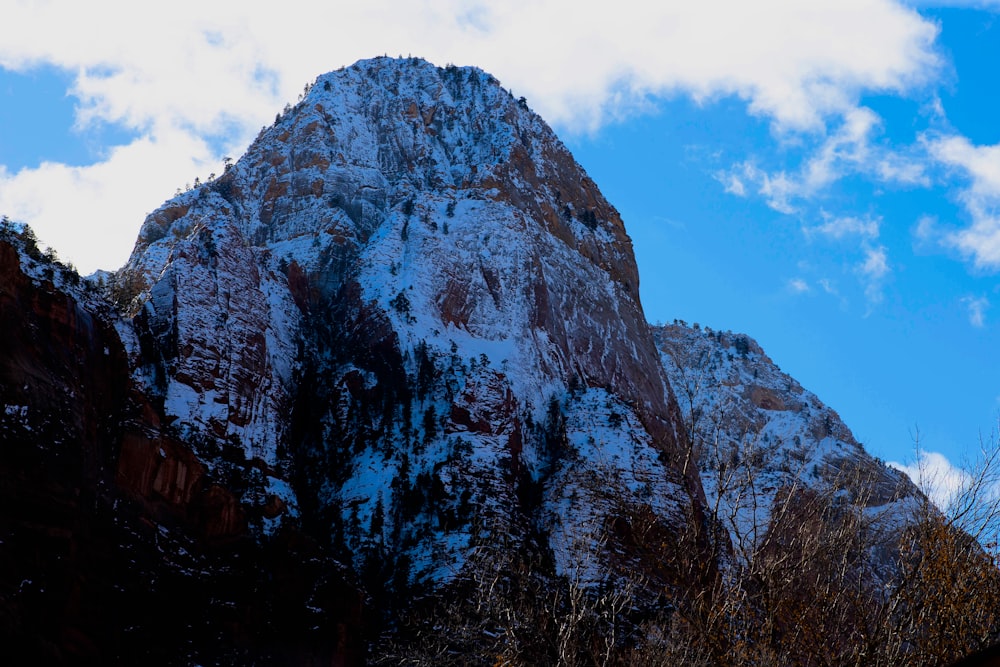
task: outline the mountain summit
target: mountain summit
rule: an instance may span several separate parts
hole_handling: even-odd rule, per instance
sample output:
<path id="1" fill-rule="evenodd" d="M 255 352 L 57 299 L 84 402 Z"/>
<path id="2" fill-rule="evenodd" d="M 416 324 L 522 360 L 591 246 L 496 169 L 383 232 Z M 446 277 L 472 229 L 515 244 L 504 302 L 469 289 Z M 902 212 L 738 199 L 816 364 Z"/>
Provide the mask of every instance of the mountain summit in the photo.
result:
<path id="1" fill-rule="evenodd" d="M 446 579 L 459 572 L 484 522 L 499 522 L 521 539 L 540 521 L 546 544 L 602 524 L 609 509 L 594 501 L 595 517 L 569 517 L 556 509 L 572 494 L 592 494 L 582 477 L 600 472 L 622 478 L 610 492 L 619 499 L 651 484 L 651 501 L 666 521 L 682 506 L 698 507 L 698 478 L 681 476 L 677 410 L 638 299 L 638 275 L 630 243 L 618 214 L 543 121 L 481 70 L 435 67 L 423 61 L 380 58 L 320 77 L 298 104 L 285 112 L 222 177 L 173 200 L 147 218 L 132 256 L 118 276 L 119 294 L 151 353 L 142 377 L 187 438 L 231 443 L 267 471 L 267 488 L 298 488 L 300 498 L 284 498 L 290 513 L 299 503 L 315 507 L 329 529 L 342 532 L 355 560 L 365 560 L 363 544 L 377 542 L 413 568 L 407 577 Z M 556 548 L 557 568 L 572 568 L 568 555 Z M 587 437 L 608 442 L 615 456 L 586 442 Z M 528 487 L 543 493 L 528 503 Z"/>

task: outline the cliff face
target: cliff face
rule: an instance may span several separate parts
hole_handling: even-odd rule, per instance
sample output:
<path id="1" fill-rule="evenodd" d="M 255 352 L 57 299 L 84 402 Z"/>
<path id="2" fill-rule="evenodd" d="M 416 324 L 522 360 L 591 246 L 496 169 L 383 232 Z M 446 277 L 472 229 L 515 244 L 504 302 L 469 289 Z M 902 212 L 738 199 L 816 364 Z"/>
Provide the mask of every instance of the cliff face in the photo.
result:
<path id="1" fill-rule="evenodd" d="M 617 213 L 546 125 L 484 72 L 469 68 L 437 68 L 421 60 L 375 59 L 320 77 L 300 102 L 281 116 L 221 178 L 173 200 L 147 219 L 131 259 L 118 276 L 118 291 L 155 356 L 143 375 L 162 399 L 167 416 L 191 439 L 232 443 L 263 470 L 268 487 L 298 490 L 281 497 L 293 520 L 300 504 L 322 532 L 339 535 L 358 564 L 372 543 L 385 548 L 419 580 L 447 580 L 459 571 L 483 521 L 524 537 L 541 521 L 547 542 L 566 543 L 568 532 L 599 529 L 612 507 L 595 495 L 587 520 L 568 523 L 556 508 L 571 495 L 606 493 L 607 487 L 581 483 L 586 471 L 615 476 L 615 495 L 648 486 L 660 519 L 675 524 L 702 501 L 698 479 L 678 472 L 677 409 L 638 301 L 638 277 L 629 239 Z M 611 458 L 585 443 L 593 428 L 618 453 Z M 570 555 L 556 548 L 559 569 L 572 568 Z"/>
<path id="2" fill-rule="evenodd" d="M 128 329 L 94 287 L 38 251 L 29 233 L 5 223 L 0 230 L 0 501 L 0 629 L 7 655 L 33 656 L 48 664 L 76 664 L 85 659 L 108 664 L 146 662 L 180 663 L 248 658 L 359 659 L 360 640 L 341 641 L 337 635 L 359 637 L 362 597 L 323 550 L 301 535 L 290 531 L 267 546 L 250 541 L 244 511 L 232 486 L 213 479 L 188 444 L 162 426 L 162 417 L 131 378 L 128 352 L 118 331 L 128 336 Z M 306 598 L 313 600 L 311 619 L 300 616 Z"/>
<path id="3" fill-rule="evenodd" d="M 474 69 L 438 69 L 426 63 L 378 59 L 320 78 L 307 97 L 258 138 L 245 157 L 220 179 L 167 204 L 147 220 L 122 279 L 139 291 L 132 308 L 146 307 L 170 370 L 167 393 L 178 414 L 204 423 L 207 431 L 238 435 L 253 456 L 273 457 L 281 404 L 259 408 L 241 378 L 267 376 L 258 393 L 280 393 L 290 385 L 287 342 L 301 327 L 297 317 L 305 307 L 312 325 L 322 314 L 308 308 L 355 298 L 354 309 L 375 304 L 408 339 L 470 338 L 513 343 L 508 362 L 542 372 L 546 379 L 576 375 L 597 386 L 616 384 L 651 415 L 668 413 L 662 374 L 647 372 L 657 364 L 637 300 L 638 278 L 630 243 L 618 215 L 541 120 L 521 106 L 488 75 Z M 530 397 L 536 406 L 548 398 L 544 387 L 535 386 Z M 519 342 L 525 332 L 545 334 L 544 342 Z M 289 292 L 300 310 L 289 309 Z"/>
<path id="4" fill-rule="evenodd" d="M 123 419 L 122 408 L 127 389 L 128 367 L 123 348 L 113 327 L 51 283 L 56 276 L 40 280 L 38 286 L 21 270 L 19 250 L 9 242 L 0 240 L 0 346 L 5 352 L 0 367 L 0 397 L 5 407 L 4 442 L 22 442 L 32 450 L 40 440 L 46 449 L 58 449 L 73 441 L 95 442 L 105 438 L 117 428 Z M 86 472 L 92 471 L 109 456 L 107 451 L 78 452 L 86 461 L 77 461 Z M 74 400 L 77 394 L 87 394 L 87 402 Z"/>

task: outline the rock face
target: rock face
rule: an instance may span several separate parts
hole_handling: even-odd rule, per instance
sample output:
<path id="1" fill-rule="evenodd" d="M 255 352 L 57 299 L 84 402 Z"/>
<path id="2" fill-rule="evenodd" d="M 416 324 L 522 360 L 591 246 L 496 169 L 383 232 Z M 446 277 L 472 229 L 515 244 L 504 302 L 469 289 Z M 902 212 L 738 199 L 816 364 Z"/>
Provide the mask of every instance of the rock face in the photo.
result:
<path id="1" fill-rule="evenodd" d="M 234 489 L 209 480 L 206 466 L 183 440 L 161 426 L 162 417 L 131 378 L 128 353 L 117 330 L 129 331 L 93 286 L 81 281 L 74 272 L 40 255 L 29 232 L 4 223 L 0 230 L 0 500 L 0 630 L 7 656 L 33 656 L 46 664 L 78 664 L 84 660 L 109 664 L 219 662 L 272 659 L 359 661 L 361 641 L 342 642 L 338 636 L 360 636 L 362 598 L 325 551 L 299 533 L 290 530 L 267 545 L 250 541 L 245 516 Z M 314 612 L 307 619 L 301 614 L 307 598 Z"/>
<path id="2" fill-rule="evenodd" d="M 698 477 L 680 475 L 677 409 L 638 301 L 638 275 L 628 238 L 618 214 L 543 121 L 480 70 L 381 58 L 322 76 L 300 102 L 281 116 L 220 179 L 174 199 L 146 220 L 132 257 L 118 276 L 118 294 L 153 353 L 142 377 L 163 401 L 165 413 L 190 439 L 240 446 L 247 461 L 257 461 L 268 485 L 298 490 L 282 500 L 308 509 L 307 522 L 342 541 L 360 568 L 375 545 L 410 581 L 435 582 L 455 576 L 486 523 L 524 538 L 541 521 L 545 543 L 567 543 L 567 531 L 599 530 L 612 508 L 594 497 L 594 516 L 569 525 L 555 509 L 569 497 L 596 493 L 581 471 L 612 475 L 617 498 L 644 486 L 664 523 L 679 522 L 684 509 L 701 506 Z M 571 555 L 556 547 L 557 569 L 572 569 Z M 599 446 L 586 444 L 594 428 L 601 432 Z M 200 451 L 211 467 L 210 445 Z"/>
<path id="3" fill-rule="evenodd" d="M 789 376 L 781 371 L 753 339 L 745 335 L 695 328 L 677 323 L 654 328 L 654 336 L 670 381 L 676 392 L 692 448 L 691 466 L 697 466 L 710 507 L 735 548 L 755 546 L 791 498 L 807 493 L 828 492 L 837 494 L 838 503 L 863 509 L 872 519 L 872 529 L 886 532 L 880 543 L 890 545 L 895 535 L 925 500 L 906 475 L 874 459 L 862 447 L 836 413 Z"/>

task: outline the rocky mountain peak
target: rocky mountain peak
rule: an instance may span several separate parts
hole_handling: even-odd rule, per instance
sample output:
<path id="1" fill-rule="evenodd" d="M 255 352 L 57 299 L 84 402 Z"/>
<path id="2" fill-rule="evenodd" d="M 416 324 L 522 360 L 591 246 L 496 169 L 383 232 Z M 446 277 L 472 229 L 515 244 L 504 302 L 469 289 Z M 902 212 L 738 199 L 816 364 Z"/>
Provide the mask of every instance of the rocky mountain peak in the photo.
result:
<path id="1" fill-rule="evenodd" d="M 678 469 L 678 412 L 637 297 L 638 273 L 621 218 L 546 124 L 490 76 L 475 68 L 438 68 L 418 59 L 377 58 L 322 76 L 219 178 L 180 195 L 147 218 L 130 261 L 117 276 L 116 290 L 144 345 L 142 375 L 179 429 L 209 452 L 228 444 L 261 463 L 268 488 L 288 488 L 296 475 L 307 499 L 283 498 L 293 517 L 302 503 L 318 507 L 317 517 L 342 531 L 355 553 L 379 531 L 409 530 L 399 550 L 424 575 L 443 576 L 442 562 L 409 545 L 441 520 L 428 515 L 404 528 L 398 518 L 408 488 L 441 480 L 461 509 L 446 531 L 430 531 L 458 564 L 475 533 L 465 512 L 518 523 L 515 533 L 544 520 L 553 532 L 571 530 L 541 506 L 523 507 L 524 488 L 552 479 L 551 494 L 580 493 L 568 452 L 612 469 L 626 489 L 640 486 L 636 476 L 652 477 L 664 521 L 680 520 L 680 508 L 700 503 L 699 481 Z M 609 462 L 599 447 L 576 448 L 571 434 L 583 410 L 620 454 Z M 596 515 L 611 511 L 597 502 Z"/>
<path id="2" fill-rule="evenodd" d="M 375 58 L 320 76 L 295 106 L 288 106 L 271 127 L 264 129 L 242 159 L 216 183 L 202 187 L 242 204 L 254 200 L 243 230 L 258 243 L 264 236 L 270 243 L 315 234 L 366 240 L 393 208 L 413 206 L 413 198 L 428 191 L 453 200 L 472 198 L 509 204 L 608 271 L 635 296 L 638 280 L 629 241 L 617 211 L 608 203 L 551 130 L 522 100 L 517 100 L 493 77 L 474 67 L 436 67 L 420 59 Z M 200 189 L 165 205 L 145 222 L 135 252 L 139 253 L 168 232 L 193 202 Z M 309 224 L 301 224 L 300 209 L 308 209 Z"/>

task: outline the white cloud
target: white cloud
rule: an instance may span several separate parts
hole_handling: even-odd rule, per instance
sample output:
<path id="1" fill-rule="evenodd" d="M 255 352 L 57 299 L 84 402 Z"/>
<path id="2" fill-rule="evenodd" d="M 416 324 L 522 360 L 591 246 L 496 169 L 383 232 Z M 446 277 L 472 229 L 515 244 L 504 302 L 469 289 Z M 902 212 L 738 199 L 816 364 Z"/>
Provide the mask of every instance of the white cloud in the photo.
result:
<path id="1" fill-rule="evenodd" d="M 932 47 L 938 29 L 911 10 L 893 2 L 857 0 L 850 2 L 821 1 L 804 4 L 792 0 L 751 3 L 728 1 L 652 3 L 626 0 L 624 4 L 595 2 L 528 2 L 492 3 L 482 24 L 489 27 L 476 33 L 481 44 L 477 60 L 519 89 L 525 85 L 530 99 L 551 98 L 539 106 L 547 117 L 561 123 L 583 111 L 590 123 L 648 96 L 687 91 L 700 100 L 733 93 L 747 100 L 754 111 L 775 120 L 781 128 L 819 128 L 828 114 L 840 114 L 852 108 L 861 89 L 902 90 L 926 81 L 939 64 Z"/>
<path id="2" fill-rule="evenodd" d="M 82 272 L 88 273 L 97 268 L 117 268 L 129 254 L 135 241 L 139 225 L 146 214 L 158 207 L 175 188 L 191 181 L 199 174 L 221 169 L 205 143 L 185 132 L 171 132 L 141 139 L 112 151 L 106 160 L 88 167 L 74 167 L 51 163 L 9 174 L 0 169 L 0 210 L 14 219 L 29 221 L 42 242 L 54 247 L 64 259 L 74 262 Z M 117 263 L 104 263 L 105 258 L 116 258 Z"/>
<path id="3" fill-rule="evenodd" d="M 1000 0 L 909 0 L 906 4 L 916 7 L 938 8 L 947 7 L 971 9 L 987 9 L 1000 10 Z"/>
<path id="4" fill-rule="evenodd" d="M 978 297 L 966 296 L 960 300 L 968 309 L 970 325 L 979 328 L 983 328 L 985 324 L 985 311 L 989 308 L 990 304 L 989 300 L 985 297 Z"/>
<path id="5" fill-rule="evenodd" d="M 977 268 L 996 270 L 1000 268 L 1000 144 L 989 146 L 975 146 L 967 138 L 958 136 L 924 139 L 932 156 L 944 165 L 959 169 L 969 178 L 969 184 L 959 197 L 971 219 L 971 225 L 961 229 L 944 233 L 942 239 L 944 244 L 958 249 L 962 254 L 971 259 Z"/>
<path id="6" fill-rule="evenodd" d="M 748 3 L 731 0 L 650 3 L 638 0 L 609 3 L 586 0 L 570 4 L 556 0 L 491 3 L 484 0 L 392 1 L 320 5 L 302 0 L 288 0 L 277 12 L 273 3 L 257 1 L 207 3 L 179 0 L 157 16 L 154 31 L 144 8 L 118 0 L 98 0 L 83 4 L 67 1 L 18 3 L 6 9 L 0 33 L 0 63 L 11 68 L 45 61 L 72 70 L 83 68 L 79 90 L 94 97 L 91 105 L 98 113 L 138 121 L 168 113 L 202 123 L 211 122 L 225 104 L 232 113 L 260 115 L 259 102 L 276 94 L 258 75 L 262 70 L 275 76 L 277 95 L 286 98 L 321 71 L 385 52 L 420 55 L 439 63 L 479 64 L 531 99 L 551 121 L 567 124 L 599 122 L 604 116 L 647 96 L 683 91 L 704 100 L 721 94 L 739 94 L 756 110 L 787 128 L 819 127 L 827 115 L 849 112 L 861 90 L 900 91 L 926 82 L 940 65 L 932 46 L 939 29 L 912 10 L 891 0 L 816 0 L 807 4 L 790 0 Z M 192 100 L 183 93 L 195 90 L 206 94 Z"/>
<path id="7" fill-rule="evenodd" d="M 811 292 L 810 288 L 807 282 L 800 278 L 790 279 L 788 283 L 788 289 L 795 294 L 801 294 Z"/>
<path id="8" fill-rule="evenodd" d="M 824 223 L 816 226 L 804 228 L 808 236 L 817 233 L 835 239 L 858 236 L 864 239 L 873 240 L 878 238 L 882 221 L 881 217 L 863 217 L 845 216 L 839 217 L 823 212 Z"/>
<path id="9" fill-rule="evenodd" d="M 995 270 L 1000 269 L 1000 215 L 993 211 L 991 207 L 987 208 L 975 203 L 971 203 L 966 206 L 973 220 L 972 225 L 963 229 L 948 233 L 945 239 L 947 244 L 955 247 L 966 256 L 971 258 L 975 266 L 980 269 Z"/>
<path id="10" fill-rule="evenodd" d="M 907 465 L 895 462 L 887 462 L 887 465 L 906 473 L 915 484 L 924 491 L 935 505 L 943 511 L 947 510 L 958 492 L 969 480 L 967 473 L 952 464 L 944 455 L 935 452 L 919 451 L 917 461 Z"/>
<path id="11" fill-rule="evenodd" d="M 865 286 L 865 295 L 870 305 L 880 303 L 883 298 L 883 289 L 884 281 L 891 271 L 887 258 L 886 248 L 881 245 L 866 247 L 864 260 L 858 265 L 857 270 Z"/>
<path id="12" fill-rule="evenodd" d="M 830 122 L 850 132 L 864 131 L 866 111 L 855 108 L 862 92 L 901 92 L 923 85 L 937 75 L 941 63 L 933 45 L 939 28 L 906 6 L 891 0 L 800 0 L 677 2 L 523 0 L 497 4 L 483 0 L 389 1 L 317 4 L 306 0 L 221 2 L 178 0 L 151 18 L 145 6 L 120 0 L 7 2 L 0 28 L 0 67 L 22 70 L 48 64 L 74 73 L 80 125 L 100 121 L 122 124 L 142 134 L 129 152 L 147 151 L 148 164 L 177 164 L 177 147 L 208 144 L 241 147 L 318 73 L 383 53 L 420 55 L 438 64 L 475 64 L 493 73 L 555 125 L 576 130 L 594 129 L 611 119 L 648 108 L 652 98 L 684 93 L 701 102 L 732 94 L 746 101 L 751 112 L 770 119 L 777 132 L 823 131 Z M 126 193 L 164 185 L 148 169 L 129 174 L 122 155 L 93 166 L 69 171 L 52 165 L 20 174 L 4 174 L 4 204 L 11 215 L 30 210 L 27 222 L 55 221 L 66 207 L 82 220 L 129 215 L 113 224 L 138 228 L 137 204 L 110 209 L 106 198 L 96 212 L 83 213 L 93 197 L 77 186 L 61 194 L 59 203 L 49 196 L 57 184 L 86 183 L 93 193 Z M 767 177 L 760 187 L 776 209 L 791 211 L 795 182 L 780 174 Z M 84 266 L 124 261 L 120 254 L 85 255 L 51 222 L 51 241 Z M 811 185 L 827 180 L 845 148 L 832 157 L 820 156 L 805 179 Z M 208 162 L 199 151 L 171 173 Z"/>
<path id="13" fill-rule="evenodd" d="M 959 167 L 966 171 L 972 182 L 966 196 L 974 199 L 991 200 L 1000 196 L 1000 144 L 989 146 L 974 146 L 966 137 L 950 136 L 929 140 L 930 150 L 936 158 L 946 164 Z"/>

